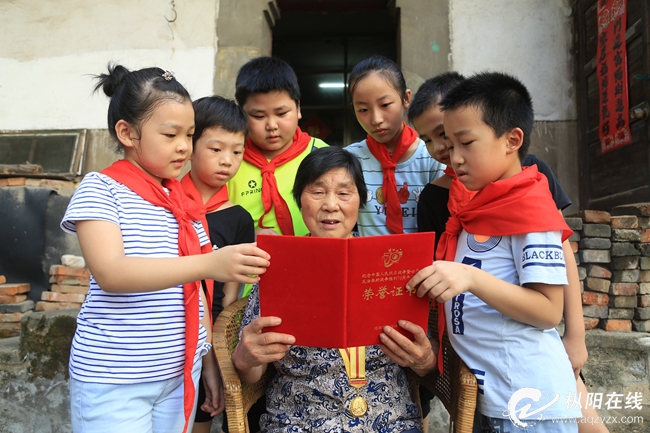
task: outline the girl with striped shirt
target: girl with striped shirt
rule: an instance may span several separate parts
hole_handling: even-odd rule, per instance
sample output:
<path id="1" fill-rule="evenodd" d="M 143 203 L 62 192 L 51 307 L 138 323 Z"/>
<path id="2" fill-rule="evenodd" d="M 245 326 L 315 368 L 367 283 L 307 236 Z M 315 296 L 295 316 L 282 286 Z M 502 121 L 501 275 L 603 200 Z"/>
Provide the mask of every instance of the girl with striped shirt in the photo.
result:
<path id="1" fill-rule="evenodd" d="M 202 368 L 205 375 L 220 376 L 212 349 L 209 313 L 204 315 L 204 306 L 211 302 L 200 289 L 200 280 L 234 281 L 254 284 L 269 263 L 269 255 L 252 244 L 228 246 L 212 252 L 210 241 L 201 223 L 198 207 L 185 196 L 177 179 L 191 154 L 194 114 L 189 94 L 171 73 L 158 68 L 149 68 L 132 72 L 116 64 L 99 77 L 99 86 L 111 98 L 108 114 L 109 130 L 124 158 L 101 172 L 86 175 L 72 199 L 61 224 L 63 230 L 77 235 L 84 256 L 91 271 L 90 290 L 78 316 L 69 363 L 72 425 L 74 432 L 163 432 L 176 433 L 191 431 L 198 379 Z M 220 404 L 220 386 L 206 391 L 215 408 Z"/>

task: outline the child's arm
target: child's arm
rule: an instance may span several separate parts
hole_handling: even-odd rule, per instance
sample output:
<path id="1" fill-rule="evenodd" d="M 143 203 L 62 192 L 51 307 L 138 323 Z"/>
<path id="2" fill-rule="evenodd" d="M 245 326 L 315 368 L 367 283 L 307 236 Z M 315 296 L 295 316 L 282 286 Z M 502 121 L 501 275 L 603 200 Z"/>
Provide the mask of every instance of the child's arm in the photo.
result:
<path id="1" fill-rule="evenodd" d="M 568 279 L 568 284 L 564 289 L 564 311 L 565 331 L 562 340 L 570 360 L 572 367 L 577 378 L 583 365 L 586 363 L 588 356 L 585 340 L 585 332 L 582 308 L 582 301 L 578 271 L 574 256 L 568 240 L 562 244 L 565 259 Z"/>
<path id="2" fill-rule="evenodd" d="M 237 281 L 245 283 L 253 283 L 259 280 L 257 276 L 264 272 L 269 263 L 270 255 L 252 244 L 244 244 L 225 247 L 210 253 L 190 256 L 166 258 L 130 257 L 125 256 L 121 230 L 119 226 L 110 222 L 98 220 L 82 220 L 76 222 L 76 229 L 83 255 L 96 282 L 106 292 L 128 293 L 156 291 L 193 281 L 208 279 L 223 281 Z M 257 277 L 248 277 L 250 273 Z"/>
<path id="3" fill-rule="evenodd" d="M 225 308 L 237 300 L 239 288 L 239 283 L 235 282 L 225 282 L 223 288 L 224 296 L 222 300 L 222 304 L 223 308 Z"/>
<path id="4" fill-rule="evenodd" d="M 214 348 L 211 348 L 207 354 L 203 356 L 202 375 L 206 398 L 201 407 L 202 410 L 209 413 L 214 416 L 223 411 L 225 407 L 224 389 L 220 371 L 215 355 Z M 212 326 L 210 322 L 210 315 L 207 307 L 207 301 L 203 290 L 200 290 L 200 294 L 204 307 L 204 314 L 201 322 L 207 331 L 206 341 L 212 342 Z"/>
<path id="5" fill-rule="evenodd" d="M 560 323 L 563 307 L 563 286 L 537 283 L 530 283 L 520 286 L 509 283 L 473 266 L 455 262 L 445 261 L 436 261 L 431 265 L 419 271 L 406 285 L 407 289 L 417 287 L 417 295 L 421 297 L 427 294 L 439 302 L 444 302 L 463 292 L 470 291 L 486 303 L 506 316 L 524 323 L 543 329 L 548 329 L 556 326 Z"/>

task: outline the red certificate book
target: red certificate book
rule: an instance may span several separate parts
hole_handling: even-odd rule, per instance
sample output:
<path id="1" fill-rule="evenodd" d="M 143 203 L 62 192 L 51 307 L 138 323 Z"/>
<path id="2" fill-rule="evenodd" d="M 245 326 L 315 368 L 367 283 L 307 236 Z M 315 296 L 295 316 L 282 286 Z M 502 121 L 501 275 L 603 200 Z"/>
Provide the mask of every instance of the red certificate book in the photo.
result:
<path id="1" fill-rule="evenodd" d="M 296 336 L 296 345 L 333 348 L 374 345 L 379 343 L 379 335 L 386 324 L 397 328 L 397 321 L 401 319 L 412 321 L 427 330 L 429 297 L 418 298 L 413 290 L 406 290 L 405 285 L 416 272 L 432 263 L 434 244 L 434 232 L 409 234 L 339 239 L 330 238 L 260 235 L 257 240 L 258 246 L 271 254 L 271 265 L 261 277 L 259 288 L 261 316 L 279 316 L 283 323 L 277 327 L 265 328 L 265 332 L 281 332 Z"/>

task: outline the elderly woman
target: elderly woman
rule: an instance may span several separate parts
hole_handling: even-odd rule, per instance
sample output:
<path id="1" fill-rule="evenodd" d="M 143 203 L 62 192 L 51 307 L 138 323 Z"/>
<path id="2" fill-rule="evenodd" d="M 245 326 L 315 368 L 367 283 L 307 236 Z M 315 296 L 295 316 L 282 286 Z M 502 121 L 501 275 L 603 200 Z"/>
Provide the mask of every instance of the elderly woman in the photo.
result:
<path id="1" fill-rule="evenodd" d="M 277 372 L 267 390 L 267 413 L 261 416 L 260 425 L 263 432 L 314 431 L 339 432 L 348 431 L 371 432 L 421 432 L 421 417 L 419 408 L 411 396 L 406 377 L 400 366 L 408 366 L 422 376 L 435 368 L 436 357 L 423 329 L 411 322 L 400 321 L 399 325 L 416 336 L 413 342 L 387 325 L 380 336 L 383 345 L 343 350 L 294 346 L 295 338 L 291 335 L 271 332 L 261 333 L 261 329 L 278 325 L 282 319 L 277 317 L 259 317 L 259 301 L 257 284 L 251 293 L 243 320 L 240 341 L 232 356 L 233 362 L 243 382 L 253 383 L 258 381 L 270 362 L 274 363 Z M 359 210 L 363 208 L 367 192 L 360 164 L 355 156 L 340 148 L 330 147 L 316 150 L 303 160 L 297 172 L 293 193 L 311 236 L 344 238 L 349 236 L 357 220 Z M 356 377 L 346 371 L 345 357 L 355 358 L 358 363 L 365 363 L 365 377 Z M 309 282 L 305 281 L 305 290 L 309 290 Z"/>

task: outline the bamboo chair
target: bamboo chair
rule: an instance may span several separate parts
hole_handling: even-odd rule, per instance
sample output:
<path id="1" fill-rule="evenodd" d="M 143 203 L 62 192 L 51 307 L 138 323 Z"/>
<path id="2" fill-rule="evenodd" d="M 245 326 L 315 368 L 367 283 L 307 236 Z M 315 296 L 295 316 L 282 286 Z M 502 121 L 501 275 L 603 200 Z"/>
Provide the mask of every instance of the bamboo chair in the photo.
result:
<path id="1" fill-rule="evenodd" d="M 239 341 L 239 331 L 247 301 L 246 297 L 235 302 L 223 310 L 217 319 L 213 334 L 213 344 L 223 378 L 226 395 L 226 409 L 229 432 L 234 433 L 250 433 L 247 416 L 250 407 L 263 395 L 274 372 L 271 365 L 258 383 L 252 384 L 242 383 L 231 361 L 231 355 Z M 436 371 L 422 378 L 413 373 L 410 369 L 406 369 L 409 382 L 414 399 L 419 403 L 419 385 L 424 386 L 431 390 L 441 401 L 450 415 L 450 432 L 461 433 L 471 433 L 477 394 L 477 380 L 452 348 L 445 333 L 443 340 L 443 351 L 444 373 L 441 377 Z M 429 321 L 432 335 L 437 335 L 437 315 L 435 309 L 431 309 Z"/>

